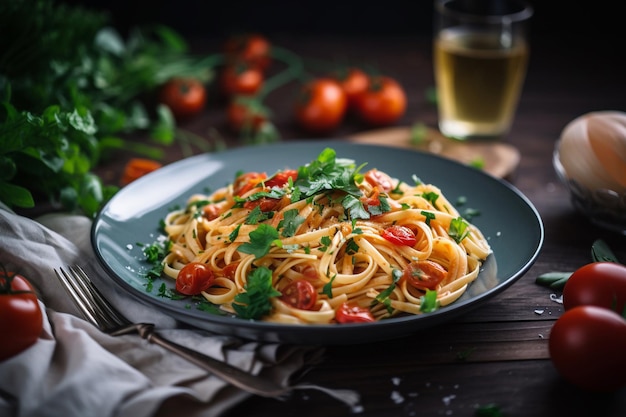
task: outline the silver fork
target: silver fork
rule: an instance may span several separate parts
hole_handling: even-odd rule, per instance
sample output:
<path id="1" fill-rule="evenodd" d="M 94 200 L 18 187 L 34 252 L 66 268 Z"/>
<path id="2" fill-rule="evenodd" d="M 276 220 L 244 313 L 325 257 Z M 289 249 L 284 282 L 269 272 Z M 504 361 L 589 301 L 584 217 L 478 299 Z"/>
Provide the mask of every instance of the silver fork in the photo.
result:
<path id="1" fill-rule="evenodd" d="M 136 333 L 149 342 L 158 345 L 221 378 L 225 381 L 248 392 L 266 397 L 281 397 L 289 392 L 289 388 L 285 388 L 267 379 L 249 373 L 196 351 L 185 347 L 164 338 L 155 332 L 154 325 L 149 323 L 133 323 L 111 305 L 103 296 L 80 266 L 69 266 L 67 271 L 61 268 L 54 271 L 57 277 L 85 318 L 103 331 L 113 336 Z"/>

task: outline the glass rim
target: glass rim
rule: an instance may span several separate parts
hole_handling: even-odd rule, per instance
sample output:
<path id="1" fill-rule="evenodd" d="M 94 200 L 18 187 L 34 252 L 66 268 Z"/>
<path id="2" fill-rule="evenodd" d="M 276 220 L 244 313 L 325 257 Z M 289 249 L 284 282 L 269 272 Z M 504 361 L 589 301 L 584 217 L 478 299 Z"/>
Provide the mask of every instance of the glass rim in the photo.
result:
<path id="1" fill-rule="evenodd" d="M 452 8 L 449 7 L 451 3 L 458 3 L 462 0 L 435 0 L 435 9 L 442 15 L 463 19 L 476 22 L 497 23 L 501 22 L 504 18 L 508 18 L 508 22 L 517 22 L 527 20 L 533 15 L 534 11 L 532 6 L 524 0 L 516 0 L 508 1 L 509 4 L 514 4 L 518 6 L 518 10 L 509 13 L 491 14 L 476 14 Z"/>

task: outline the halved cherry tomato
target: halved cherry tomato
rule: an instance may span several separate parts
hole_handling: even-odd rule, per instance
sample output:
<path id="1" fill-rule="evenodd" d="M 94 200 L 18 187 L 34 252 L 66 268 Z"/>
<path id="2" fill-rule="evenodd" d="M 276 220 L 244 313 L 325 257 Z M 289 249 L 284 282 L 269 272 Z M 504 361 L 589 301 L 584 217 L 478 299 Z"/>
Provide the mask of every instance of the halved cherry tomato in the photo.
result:
<path id="1" fill-rule="evenodd" d="M 236 133 L 240 133 L 243 131 L 249 131 L 253 132 L 257 131 L 268 118 L 268 110 L 259 102 L 255 100 L 251 100 L 244 97 L 237 97 L 231 101 L 227 109 L 227 117 L 230 128 Z"/>
<path id="2" fill-rule="evenodd" d="M 549 338 L 549 350 L 552 361 L 559 373 L 568 381 L 584 389 L 595 391 L 612 391 L 626 385 L 626 320 L 614 312 L 602 307 L 587 305 L 580 305 L 566 311 L 553 325 Z"/>
<path id="3" fill-rule="evenodd" d="M 594 305 L 613 310 L 621 315 L 626 305 L 626 266 L 612 262 L 594 262 L 583 266 L 576 270 L 568 279 L 563 290 L 563 306 L 567 310 L 580 305 Z"/>
<path id="4" fill-rule="evenodd" d="M 385 76 L 370 77 L 370 82 L 368 88 L 364 93 L 360 94 L 356 100 L 355 107 L 357 115 L 365 122 L 370 125 L 379 126 L 392 124 L 403 116 L 405 112 L 407 104 L 407 100 L 405 92 L 401 85 L 393 78 Z"/>
<path id="5" fill-rule="evenodd" d="M 266 197 L 262 197 L 255 200 L 250 201 L 246 201 L 243 206 L 246 209 L 253 209 L 258 206 L 261 211 L 265 213 L 268 212 L 273 211 L 277 208 L 281 201 L 280 199 Z"/>
<path id="6" fill-rule="evenodd" d="M 43 315 L 39 305 L 37 297 L 33 288 L 26 278 L 21 275 L 6 271 L 3 267 L 0 271 L 0 330 L 3 340 L 0 344 L 0 362 L 19 353 L 34 344 L 38 339 L 43 328 Z"/>
<path id="7" fill-rule="evenodd" d="M 314 307 L 317 300 L 317 294 L 313 285 L 309 282 L 300 278 L 290 283 L 282 290 L 282 294 L 279 299 L 291 306 L 298 309 L 306 310 L 310 310 Z"/>
<path id="8" fill-rule="evenodd" d="M 207 97 L 205 86 L 199 80 L 192 78 L 173 78 L 166 83 L 161 89 L 159 97 L 160 102 L 168 106 L 177 119 L 183 119 L 191 117 L 201 112 L 205 105 Z"/>
<path id="9" fill-rule="evenodd" d="M 342 68 L 336 71 L 332 75 L 332 77 L 337 80 L 346 94 L 348 105 L 350 108 L 354 107 L 358 96 L 367 90 L 369 83 L 369 77 L 364 71 L 356 67 L 351 67 L 347 68 Z"/>
<path id="10" fill-rule="evenodd" d="M 215 204 L 206 204 L 202 209 L 203 216 L 208 220 L 213 220 L 217 218 L 218 218 L 221 213 L 221 208 L 219 205 Z"/>
<path id="11" fill-rule="evenodd" d="M 176 290 L 181 293 L 187 295 L 196 295 L 212 286 L 215 279 L 213 272 L 208 264 L 197 262 L 191 262 L 186 265 L 180 270 L 176 279 Z"/>
<path id="12" fill-rule="evenodd" d="M 380 187 L 381 190 L 388 193 L 394 189 L 394 184 L 392 178 L 387 174 L 376 169 L 370 169 L 364 176 L 365 180 L 373 186 L 376 187 Z"/>
<path id="13" fill-rule="evenodd" d="M 239 63 L 230 64 L 225 67 L 222 72 L 220 82 L 222 92 L 228 96 L 241 95 L 254 95 L 262 88 L 264 81 L 264 77 L 263 73 L 259 68 L 250 65 L 244 62 L 237 62 Z"/>
<path id="14" fill-rule="evenodd" d="M 156 161 L 150 159 L 140 158 L 132 158 L 125 165 L 122 177 L 120 180 L 122 186 L 126 185 L 139 178 L 149 173 L 162 167 L 162 164 Z"/>
<path id="15" fill-rule="evenodd" d="M 290 177 L 294 182 L 297 178 L 298 172 L 297 170 L 286 170 L 278 172 L 268 179 L 265 183 L 266 186 L 271 188 L 274 187 L 281 187 L 288 183 Z"/>
<path id="16" fill-rule="evenodd" d="M 255 66 L 263 70 L 267 69 L 271 63 L 271 44 L 267 38 L 257 33 L 249 33 L 234 36 L 228 39 L 224 46 L 224 51 L 228 61 L 243 61 Z"/>
<path id="17" fill-rule="evenodd" d="M 234 194 L 238 196 L 242 196 L 251 190 L 266 179 L 267 175 L 264 173 L 253 172 L 249 172 L 238 176 L 235 181 L 233 187 Z"/>
<path id="18" fill-rule="evenodd" d="M 335 316 L 335 320 L 339 323 L 345 324 L 346 323 L 355 323 L 374 322 L 375 320 L 372 314 L 368 309 L 355 305 L 349 304 L 348 302 L 344 302 L 336 309 Z"/>
<path id="19" fill-rule="evenodd" d="M 303 86 L 297 99 L 295 110 L 296 119 L 301 127 L 311 132 L 318 133 L 327 133 L 334 129 L 340 124 L 344 117 L 347 107 L 347 99 L 345 93 L 337 81 L 330 78 L 320 78 L 309 82 Z"/>
<path id="20" fill-rule="evenodd" d="M 409 263 L 403 272 L 403 279 L 406 279 L 408 284 L 418 289 L 424 290 L 426 289 L 435 290 L 438 285 L 447 277 L 447 271 L 439 264 L 429 260 L 421 260 Z"/>
<path id="21" fill-rule="evenodd" d="M 239 264 L 239 262 L 232 262 L 228 264 L 223 268 L 222 273 L 225 277 L 230 279 L 233 280 L 235 276 L 235 274 Z"/>
<path id="22" fill-rule="evenodd" d="M 382 234 L 383 238 L 395 245 L 413 247 L 417 241 L 415 233 L 409 228 L 405 226 L 396 225 L 392 225 L 384 230 Z"/>

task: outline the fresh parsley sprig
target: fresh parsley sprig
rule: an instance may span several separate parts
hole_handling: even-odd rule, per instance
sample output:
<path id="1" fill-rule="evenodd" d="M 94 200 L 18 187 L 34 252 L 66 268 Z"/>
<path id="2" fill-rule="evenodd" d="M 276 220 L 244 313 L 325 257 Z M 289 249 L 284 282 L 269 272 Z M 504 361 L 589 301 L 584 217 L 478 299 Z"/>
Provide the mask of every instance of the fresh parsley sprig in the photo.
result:
<path id="1" fill-rule="evenodd" d="M 266 267 L 259 267 L 251 272 L 248 276 L 248 281 L 244 288 L 245 292 L 238 294 L 234 299 L 232 306 L 238 316 L 245 319 L 256 320 L 261 318 L 271 312 L 271 298 L 276 297 L 282 294 L 273 288 L 272 277 L 272 271 Z"/>

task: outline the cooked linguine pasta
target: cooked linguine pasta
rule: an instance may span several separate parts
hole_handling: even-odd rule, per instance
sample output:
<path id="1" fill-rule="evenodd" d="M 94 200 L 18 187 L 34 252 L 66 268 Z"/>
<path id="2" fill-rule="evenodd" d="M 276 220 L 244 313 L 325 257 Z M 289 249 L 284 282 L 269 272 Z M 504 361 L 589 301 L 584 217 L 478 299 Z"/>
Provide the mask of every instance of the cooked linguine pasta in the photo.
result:
<path id="1" fill-rule="evenodd" d="M 404 313 L 419 314 L 451 303 L 459 298 L 477 277 L 482 263 L 492 251 L 480 230 L 464 219 L 436 186 L 415 181 L 416 185 L 409 185 L 375 169 L 361 173 L 353 161 L 337 158 L 333 149 L 326 149 L 312 162 L 295 170 L 286 169 L 271 176 L 250 172 L 239 175 L 233 183 L 209 194 L 191 196 L 185 208 L 172 211 L 165 217 L 165 231 L 171 245 L 163 263 L 165 275 L 178 280 L 177 288 L 187 294 L 198 293 L 221 309 L 244 318 L 287 323 L 336 323 L 372 321 Z M 181 289 L 190 285 L 196 289 L 189 292 Z"/>

